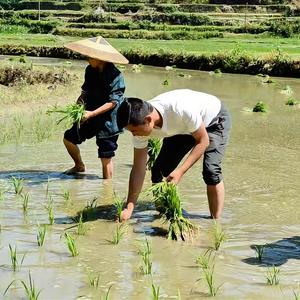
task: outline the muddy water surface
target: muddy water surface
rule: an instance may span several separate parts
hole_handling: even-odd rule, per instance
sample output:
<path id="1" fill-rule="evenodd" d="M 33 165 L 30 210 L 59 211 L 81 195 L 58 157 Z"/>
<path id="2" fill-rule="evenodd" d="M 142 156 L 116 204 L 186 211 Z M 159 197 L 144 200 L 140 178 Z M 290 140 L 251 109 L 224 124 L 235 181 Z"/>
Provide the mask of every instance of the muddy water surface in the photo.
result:
<path id="1" fill-rule="evenodd" d="M 200 162 L 186 174 L 179 186 L 186 214 L 201 228 L 199 238 L 192 243 L 171 242 L 166 240 L 159 229 L 164 227 L 157 218 L 152 204 L 140 198 L 140 204 L 129 223 L 129 227 L 124 239 L 117 245 L 111 245 L 107 240 L 111 239 L 116 225 L 112 220 L 112 199 L 114 191 L 119 197 L 125 197 L 132 158 L 131 138 L 127 132 L 119 137 L 119 149 L 115 158 L 115 175 L 112 183 L 102 180 L 95 141 L 89 141 L 81 146 L 82 155 L 87 167 L 86 175 L 74 177 L 63 175 L 62 171 L 72 164 L 61 142 L 62 132 L 58 132 L 54 140 L 40 144 L 2 145 L 0 149 L 1 165 L 0 186 L 8 191 L 0 204 L 1 243 L 0 254 L 0 293 L 2 294 L 10 282 L 15 279 L 27 280 L 29 270 L 37 288 L 42 290 L 40 299 L 100 299 L 111 285 L 110 299 L 151 299 L 151 282 L 160 287 L 162 298 L 175 299 L 179 289 L 182 299 L 203 299 L 209 296 L 204 280 L 198 281 L 202 274 L 195 263 L 196 257 L 212 245 L 210 233 L 212 222 L 208 218 L 208 210 L 204 184 L 201 179 L 201 166 Z M 300 215 L 299 204 L 300 184 L 300 138 L 299 107 L 289 107 L 285 105 L 286 97 L 279 91 L 287 85 L 291 86 L 296 96 L 300 94 L 299 79 L 275 78 L 275 84 L 263 85 L 258 77 L 226 74 L 217 76 L 202 72 L 184 70 L 168 71 L 158 68 L 144 67 L 140 73 L 133 73 L 129 67 L 125 72 L 128 96 L 135 96 L 148 99 L 164 91 L 177 88 L 189 88 L 214 94 L 223 100 L 232 113 L 233 127 L 230 142 L 223 165 L 227 194 L 222 224 L 228 238 L 216 255 L 215 275 L 216 285 L 221 286 L 216 299 L 293 299 L 293 290 L 297 292 L 297 284 L 300 280 Z M 75 236 L 80 255 L 72 259 L 62 237 L 63 230 L 73 225 L 72 217 L 97 197 L 97 214 L 86 223 L 89 230 L 86 236 Z M 45 207 L 47 185 L 54 202 L 55 224 L 48 227 L 45 245 L 39 248 L 36 241 L 37 224 L 49 224 Z M 141 259 L 138 253 L 139 244 L 147 238 L 152 245 L 153 277 L 140 274 Z M 9 180 L 11 176 L 24 178 L 24 190 L 30 194 L 28 215 L 24 216 L 22 208 L 22 200 L 14 194 L 12 185 Z M 26 253 L 20 272 L 12 272 L 9 253 L 9 244 L 16 247 L 21 256 Z M 267 266 L 276 265 L 280 270 L 278 286 L 267 286 L 265 277 Z M 21 299 L 25 293 L 17 282 L 7 293 L 4 299 Z M 247 108 L 252 108 L 259 100 L 266 101 L 270 111 L 265 114 L 249 112 Z M 252 247 L 268 243 L 263 262 L 257 261 Z M 88 275 L 92 274 L 100 274 L 99 288 L 94 288 L 89 285 Z M 70 190 L 71 200 L 66 202 L 63 198 L 63 190 Z M 179 73 L 190 74 L 191 78 L 178 77 Z M 145 186 L 151 185 L 148 173 Z M 167 78 L 170 85 L 161 85 Z"/>

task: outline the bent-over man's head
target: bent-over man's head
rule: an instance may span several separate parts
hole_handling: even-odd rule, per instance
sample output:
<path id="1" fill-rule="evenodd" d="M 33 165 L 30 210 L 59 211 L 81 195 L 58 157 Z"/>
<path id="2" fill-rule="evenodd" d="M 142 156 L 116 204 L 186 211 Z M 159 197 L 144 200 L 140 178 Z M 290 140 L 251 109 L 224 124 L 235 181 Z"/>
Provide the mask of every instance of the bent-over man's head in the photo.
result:
<path id="1" fill-rule="evenodd" d="M 146 136 L 150 135 L 154 126 L 154 121 L 152 115 L 154 108 L 150 103 L 142 100 L 138 98 L 126 98 L 122 103 L 118 109 L 117 114 L 117 123 L 120 128 L 125 128 L 130 131 L 133 135 L 140 136 Z"/>

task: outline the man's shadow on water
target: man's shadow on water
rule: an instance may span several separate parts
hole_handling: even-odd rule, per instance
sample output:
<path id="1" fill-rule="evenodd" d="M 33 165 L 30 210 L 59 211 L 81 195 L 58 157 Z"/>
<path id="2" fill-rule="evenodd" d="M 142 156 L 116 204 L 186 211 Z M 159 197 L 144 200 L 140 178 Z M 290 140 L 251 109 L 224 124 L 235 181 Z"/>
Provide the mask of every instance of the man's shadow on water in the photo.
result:
<path id="1" fill-rule="evenodd" d="M 263 252 L 261 260 L 256 257 L 251 257 L 241 260 L 247 264 L 264 266 L 266 267 L 274 265 L 275 266 L 280 266 L 287 262 L 290 259 L 300 259 L 300 236 L 292 236 L 294 237 L 284 238 L 273 243 L 265 244 L 263 248 Z M 262 246 L 263 245 L 256 245 L 254 244 L 249 247 L 254 250 Z"/>
<path id="2" fill-rule="evenodd" d="M 46 170 L 38 170 L 30 169 L 28 170 L 14 170 L 0 171 L 0 179 L 9 180 L 13 177 L 19 178 L 24 180 L 27 185 L 32 185 L 32 186 L 41 184 L 46 183 L 49 181 L 58 180 L 83 179 L 96 180 L 102 179 L 98 176 L 93 174 L 80 173 L 71 175 L 64 174 L 63 172 L 52 171 Z"/>

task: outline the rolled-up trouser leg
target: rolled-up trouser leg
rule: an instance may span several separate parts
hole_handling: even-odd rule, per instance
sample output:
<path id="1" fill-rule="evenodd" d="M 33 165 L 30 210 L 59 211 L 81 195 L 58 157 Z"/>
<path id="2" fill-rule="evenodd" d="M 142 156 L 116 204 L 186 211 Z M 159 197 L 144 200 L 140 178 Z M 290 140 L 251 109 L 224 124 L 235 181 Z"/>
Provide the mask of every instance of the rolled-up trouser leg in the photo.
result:
<path id="1" fill-rule="evenodd" d="M 161 181 L 165 177 L 169 175 L 178 165 L 184 156 L 193 148 L 195 144 L 195 140 L 192 135 L 177 135 L 169 137 L 163 139 L 163 143 L 161 149 L 157 158 L 155 161 L 153 166 L 151 170 L 151 179 L 153 183 L 157 183 Z"/>

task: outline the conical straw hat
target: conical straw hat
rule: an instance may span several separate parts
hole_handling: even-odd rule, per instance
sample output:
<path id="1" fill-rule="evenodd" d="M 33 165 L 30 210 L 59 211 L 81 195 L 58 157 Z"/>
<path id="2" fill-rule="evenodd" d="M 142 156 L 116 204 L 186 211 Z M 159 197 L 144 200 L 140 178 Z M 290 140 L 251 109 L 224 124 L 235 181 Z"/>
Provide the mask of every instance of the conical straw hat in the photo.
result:
<path id="1" fill-rule="evenodd" d="M 104 61 L 109 62 L 123 64 L 127 64 L 128 60 L 102 37 L 96 37 L 85 39 L 78 41 L 69 43 L 64 46 L 69 49 L 79 53 L 86 56 Z"/>

